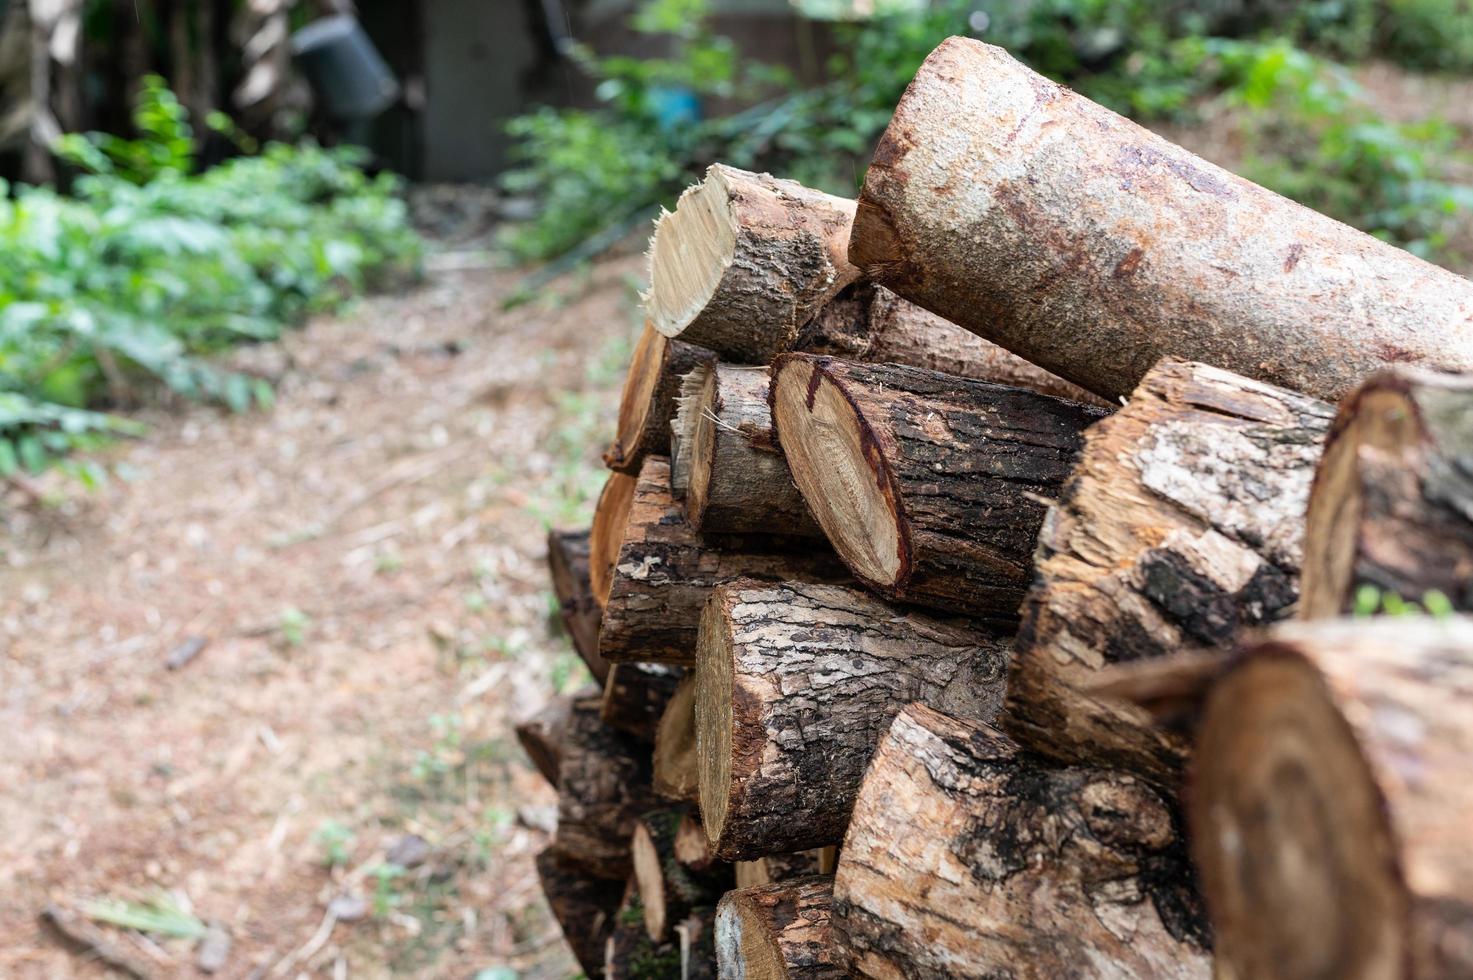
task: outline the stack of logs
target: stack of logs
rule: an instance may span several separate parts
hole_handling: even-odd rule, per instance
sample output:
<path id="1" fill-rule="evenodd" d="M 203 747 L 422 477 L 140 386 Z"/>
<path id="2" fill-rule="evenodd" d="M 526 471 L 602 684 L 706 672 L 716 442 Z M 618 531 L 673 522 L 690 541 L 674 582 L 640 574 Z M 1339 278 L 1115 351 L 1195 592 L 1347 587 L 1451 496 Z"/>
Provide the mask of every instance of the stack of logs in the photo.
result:
<path id="1" fill-rule="evenodd" d="M 568 632 L 603 689 L 557 699 L 519 730 L 529 755 L 560 793 L 556 838 L 538 862 L 549 903 L 586 972 L 611 977 L 1209 977 L 1291 978 L 1473 977 L 1473 625 L 1456 614 L 1473 604 L 1473 374 L 1473 330 L 1473 284 L 1231 175 L 1031 72 L 994 47 L 954 37 L 926 60 L 878 147 L 857 203 L 718 164 L 656 223 L 644 331 L 632 359 L 592 529 L 549 537 L 550 566 Z"/>

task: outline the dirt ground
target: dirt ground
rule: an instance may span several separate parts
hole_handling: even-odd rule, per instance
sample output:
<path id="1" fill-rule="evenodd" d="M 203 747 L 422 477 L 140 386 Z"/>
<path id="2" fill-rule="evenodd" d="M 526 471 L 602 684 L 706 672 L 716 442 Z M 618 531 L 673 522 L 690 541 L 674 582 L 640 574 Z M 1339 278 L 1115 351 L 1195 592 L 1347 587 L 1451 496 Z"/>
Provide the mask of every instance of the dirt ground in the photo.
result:
<path id="1" fill-rule="evenodd" d="M 98 492 L 48 477 L 42 504 L 13 493 L 0 509 L 0 977 L 108 976 L 108 968 L 68 948 L 37 916 L 50 903 L 73 911 L 97 900 L 151 901 L 162 893 L 231 936 L 224 977 L 381 976 L 556 978 L 577 974 L 541 899 L 531 859 L 546 842 L 555 797 L 524 760 L 509 727 L 583 672 L 550 620 L 544 537 L 547 524 L 585 522 L 602 476 L 595 451 L 611 430 L 618 387 L 636 325 L 633 287 L 640 259 L 621 255 L 559 282 L 536 303 L 503 314 L 499 304 L 517 282 L 478 252 L 436 255 L 427 283 L 407 295 L 374 298 L 242 356 L 281 381 L 275 410 L 234 416 L 198 406 L 152 416 L 149 436 L 107 454 L 119 476 Z M 104 929 L 115 950 L 152 976 L 196 976 L 194 943 Z"/>

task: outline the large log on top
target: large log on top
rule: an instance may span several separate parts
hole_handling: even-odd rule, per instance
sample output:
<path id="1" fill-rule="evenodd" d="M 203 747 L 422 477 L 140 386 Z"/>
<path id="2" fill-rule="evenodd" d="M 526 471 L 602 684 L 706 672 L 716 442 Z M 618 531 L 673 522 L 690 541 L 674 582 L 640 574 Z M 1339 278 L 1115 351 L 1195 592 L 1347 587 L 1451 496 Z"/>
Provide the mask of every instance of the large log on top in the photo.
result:
<path id="1" fill-rule="evenodd" d="M 558 786 L 558 823 L 553 845 L 561 858 L 592 875 L 611 880 L 626 880 L 632 869 L 629 841 L 639 816 L 659 805 L 651 790 L 648 746 L 603 724 L 601 718 L 602 698 L 594 697 L 574 702 L 562 744 Z"/>
<path id="2" fill-rule="evenodd" d="M 1025 601 L 1009 689 L 1008 732 L 1032 748 L 1060 759 L 1131 768 L 1174 785 L 1189 740 L 1151 725 L 1145 713 L 1085 695 L 1077 689 L 1108 665 L 1158 658 L 1184 649 L 1231 644 L 1238 630 L 1288 616 L 1297 597 L 1304 513 L 1315 466 L 1333 410 L 1324 402 L 1205 365 L 1166 358 L 1147 374 L 1124 408 L 1088 429 L 1078 462 L 1042 527 L 1036 555 L 1036 577 Z"/>
<path id="3" fill-rule="evenodd" d="M 1461 370 L 1473 368 L 1473 283 L 1245 181 L 1029 70 L 998 47 L 952 37 L 931 53 L 906 91 L 866 173 L 848 256 L 868 277 L 1071 381 L 1112 399 L 1130 393 L 1150 367 L 1165 354 L 1195 359 L 1323 398 L 1338 398 L 1376 369 L 1397 361 Z"/>
<path id="4" fill-rule="evenodd" d="M 1473 622 L 1466 618 L 1388 617 L 1282 624 L 1250 649 L 1209 695 L 1191 782 L 1193 848 L 1216 933 L 1222 975 L 1263 980 L 1406 978 L 1437 980 L 1473 977 L 1473 850 L 1467 841 L 1473 820 L 1473 715 Z"/>
<path id="5" fill-rule="evenodd" d="M 714 931 L 719 976 L 752 980 L 821 980 L 845 976 L 833 963 L 829 926 L 833 879 L 829 876 L 815 876 L 729 892 L 718 905 Z"/>
<path id="6" fill-rule="evenodd" d="M 719 858 L 743 859 L 839 843 L 849 820 L 849 811 L 876 742 L 895 714 L 910 702 L 923 701 L 965 716 L 991 720 L 1001 708 L 1006 680 L 1008 641 L 991 632 L 894 608 L 864 592 L 837 586 L 741 581 L 716 588 L 702 616 L 697 657 L 697 752 L 702 821 Z"/>
<path id="7" fill-rule="evenodd" d="M 590 573 L 590 531 L 556 530 L 549 530 L 547 543 L 549 568 L 554 595 L 558 602 L 560 618 L 577 652 L 593 676 L 602 683 L 607 677 L 609 666 L 598 653 L 598 639 L 601 609 L 593 595 Z"/>
<path id="8" fill-rule="evenodd" d="M 790 348 L 803 328 L 833 296 L 859 276 L 845 256 L 855 202 L 803 187 L 796 183 L 717 164 L 710 167 L 704 180 L 684 191 L 674 212 L 660 215 L 650 247 L 650 290 L 644 295 L 645 309 L 655 328 L 664 335 L 706 347 L 737 363 L 766 363 L 777 352 Z"/>
<path id="9" fill-rule="evenodd" d="M 917 704 L 898 715 L 879 746 L 858 798 L 835 878 L 831 925 L 837 964 L 855 976 L 881 978 L 1012 978 L 1016 980 L 1208 978 L 1212 970 L 1203 920 L 1176 821 L 1167 804 L 1147 784 L 1130 775 L 1095 768 L 1051 768 L 984 723 L 957 720 Z"/>
<path id="10" fill-rule="evenodd" d="M 1473 453 L 1473 377 L 1448 375 L 1403 367 L 1374 376 L 1341 406 L 1311 492 L 1306 530 L 1301 618 L 1327 617 L 1350 611 L 1361 586 L 1418 603 L 1430 591 L 1440 591 L 1459 611 L 1473 609 L 1473 472 L 1468 463 Z"/>
<path id="11" fill-rule="evenodd" d="M 1056 497 L 1069 471 L 1084 428 L 1104 415 L 1104 410 L 1031 391 L 893 365 L 871 365 L 790 353 L 774 361 L 771 399 L 777 433 L 795 482 L 836 551 L 862 582 L 891 597 L 985 618 L 1013 619 L 1031 577 L 1034 543 L 1048 500 Z"/>
<path id="12" fill-rule="evenodd" d="M 612 470 L 632 475 L 637 474 L 645 456 L 651 453 L 665 455 L 670 453 L 670 423 L 675 411 L 681 377 L 702 363 L 714 362 L 715 356 L 712 352 L 682 341 L 668 339 L 647 323 L 633 352 L 622 391 L 618 410 L 615 438 L 604 455 L 605 464 Z"/>
<path id="13" fill-rule="evenodd" d="M 548 847 L 537 855 L 535 862 L 544 894 L 565 939 L 584 972 L 590 976 L 597 975 L 603 967 L 606 942 L 613 932 L 616 912 L 625 886 L 621 883 L 588 876 L 561 859 L 554 847 Z"/>
<path id="14" fill-rule="evenodd" d="M 624 539 L 613 573 L 613 580 L 602 621 L 600 648 L 602 656 L 611 662 L 638 661 L 683 665 L 694 664 L 696 639 L 702 606 L 716 584 L 744 576 L 768 579 L 832 580 L 845 577 L 842 566 L 828 549 L 813 548 L 811 541 L 800 552 L 774 538 L 751 536 L 705 539 L 688 526 L 683 508 L 671 497 L 668 462 L 653 456 L 645 461 L 628 514 Z"/>

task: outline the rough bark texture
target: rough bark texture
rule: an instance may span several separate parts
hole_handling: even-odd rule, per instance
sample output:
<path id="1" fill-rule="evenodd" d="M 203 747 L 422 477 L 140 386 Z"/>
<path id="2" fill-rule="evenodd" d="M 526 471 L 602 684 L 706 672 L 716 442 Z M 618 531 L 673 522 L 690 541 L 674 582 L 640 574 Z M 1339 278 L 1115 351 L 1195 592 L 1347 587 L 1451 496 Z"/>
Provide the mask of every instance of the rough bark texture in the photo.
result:
<path id="1" fill-rule="evenodd" d="M 644 303 L 654 325 L 662 334 L 712 349 L 725 358 L 740 363 L 767 363 L 774 354 L 790 348 L 803 328 L 828 300 L 859 276 L 845 256 L 855 204 L 794 183 L 717 164 L 709 169 L 705 180 L 684 192 L 674 213 L 660 216 L 650 247 L 650 288 Z"/>
<path id="2" fill-rule="evenodd" d="M 1435 589 L 1460 611 L 1473 609 L 1473 444 L 1473 377 L 1448 375 L 1402 367 L 1373 377 L 1342 405 L 1326 447 L 1309 500 L 1300 618 L 1320 618 L 1352 611 L 1358 590 L 1365 587 L 1418 603 Z"/>
<path id="3" fill-rule="evenodd" d="M 560 858 L 554 847 L 548 847 L 538 854 L 535 862 L 544 894 L 570 948 L 585 973 L 593 977 L 602 971 L 606 942 L 613 932 L 616 915 L 624 888 L 623 884 L 586 875 Z"/>
<path id="4" fill-rule="evenodd" d="M 599 655 L 598 648 L 601 608 L 593 596 L 590 575 L 590 530 L 559 530 L 553 529 L 548 534 L 548 561 L 554 594 L 559 604 L 560 618 L 573 643 L 575 649 L 594 677 L 601 683 L 607 679 L 609 664 Z"/>
<path id="5" fill-rule="evenodd" d="M 681 377 L 700 364 L 715 360 L 715 355 L 708 350 L 682 341 L 667 339 L 647 323 L 633 353 L 621 395 L 614 440 L 604 454 L 604 462 L 612 471 L 636 475 L 645 457 L 651 453 L 665 455 L 670 453 L 671 420 L 674 416 Z"/>
<path id="6" fill-rule="evenodd" d="M 543 708 L 515 727 L 515 733 L 526 754 L 538 770 L 554 788 L 558 785 L 563 738 L 571 719 L 574 696 L 564 695 L 552 698 Z M 577 697 L 587 697 L 592 691 L 583 691 Z"/>
<path id="7" fill-rule="evenodd" d="M 685 816 L 685 807 L 653 811 L 643 816 L 636 827 L 632 844 L 635 876 L 639 888 L 647 933 L 655 942 L 664 942 L 672 936 L 673 927 L 697 909 L 714 907 L 724 893 L 735 885 L 731 865 L 717 862 L 698 869 L 681 862 L 677 853 L 679 829 Z"/>
<path id="8" fill-rule="evenodd" d="M 685 511 L 693 528 L 706 533 L 759 533 L 819 537 L 823 534 L 793 482 L 787 464 L 777 446 L 768 399 L 769 379 L 767 367 L 741 367 L 719 364 L 707 372 L 694 410 L 690 440 L 690 472 Z"/>
<path id="9" fill-rule="evenodd" d="M 911 302 L 874 283 L 858 282 L 847 288 L 826 305 L 805 330 L 795 351 L 873 363 L 895 363 L 970 378 L 1028 388 L 1060 397 L 1111 407 L 1115 405 L 1013 354 L 982 337 Z"/>
<path id="10" fill-rule="evenodd" d="M 654 789 L 657 795 L 667 799 L 684 802 L 697 802 L 699 797 L 696 752 L 695 717 L 696 684 L 693 672 L 687 672 L 668 701 L 656 730 L 652 764 Z"/>
<path id="11" fill-rule="evenodd" d="M 645 464 L 629 512 L 624 543 L 619 553 L 610 595 L 604 611 L 600 641 L 601 655 L 611 662 L 634 661 L 688 665 L 693 664 L 701 609 L 715 585 L 744 576 L 766 579 L 837 579 L 846 577 L 836 557 L 809 545 L 806 553 L 796 552 L 778 539 L 755 536 L 708 539 L 697 534 L 686 521 L 683 508 L 670 496 L 668 463 L 653 456 Z"/>
<path id="12" fill-rule="evenodd" d="M 755 888 L 732 891 L 721 900 L 716 914 L 715 939 L 719 976 L 751 980 L 773 980 L 837 978 L 845 975 L 833 962 L 829 924 L 834 880 L 828 876 L 815 876 Z"/>
<path id="13" fill-rule="evenodd" d="M 916 704 L 899 715 L 881 742 L 856 803 L 836 875 L 831 923 L 838 965 L 857 976 L 892 978 L 1130 978 L 1208 978 L 1211 962 L 1183 843 L 1167 803 L 1137 777 L 1106 770 L 1050 767 L 1042 759 L 1022 753 L 1005 735 L 985 724 L 954 719 Z"/>
<path id="14" fill-rule="evenodd" d="M 921 701 L 970 717 L 992 720 L 1001 708 L 1006 681 L 1008 641 L 966 624 L 903 612 L 859 590 L 833 586 L 742 581 L 717 588 L 703 614 L 698 652 L 696 725 L 702 819 L 718 857 L 744 859 L 838 843 L 875 744 L 895 714 L 910 702 Z"/>
<path id="15" fill-rule="evenodd" d="M 661 664 L 624 663 L 612 665 L 604 688 L 601 714 L 605 724 L 647 743 L 654 743 L 660 719 L 685 673 L 681 668 Z"/>
<path id="16" fill-rule="evenodd" d="M 656 943 L 650 939 L 644 925 L 643 908 L 636 882 L 631 880 L 617 914 L 616 927 L 606 944 L 602 976 L 607 980 L 715 980 L 717 974 L 714 951 L 714 908 L 700 909 L 674 927 L 674 938 L 664 943 Z"/>
<path id="17" fill-rule="evenodd" d="M 1024 604 L 1009 692 L 1008 731 L 1031 748 L 1063 760 L 1127 767 L 1174 785 L 1187 744 L 1184 738 L 1152 726 L 1144 713 L 1095 700 L 1074 690 L 1102 667 L 1232 642 L 1238 630 L 1284 617 L 1295 603 L 1302 550 L 1302 523 L 1313 472 L 1333 410 L 1321 401 L 1198 363 L 1165 359 L 1148 374 L 1123 410 L 1089 428 L 1075 471 L 1050 510 L 1039 537 L 1034 583 Z"/>
<path id="18" fill-rule="evenodd" d="M 1323 398 L 1337 398 L 1382 365 L 1409 361 L 1456 370 L 1473 369 L 1473 283 L 1243 180 L 1027 69 L 998 47 L 951 37 L 929 56 L 902 99 L 867 172 L 850 243 L 850 259 L 872 279 L 1067 379 L 1112 399 L 1129 393 L 1159 357 L 1172 355 L 1199 360 Z"/>
<path id="19" fill-rule="evenodd" d="M 612 473 L 601 490 L 595 509 L 589 540 L 589 572 L 591 593 L 600 610 L 606 605 L 612 585 L 614 567 L 626 532 L 630 507 L 633 500 L 637 477 L 619 473 Z M 646 463 L 659 457 L 648 457 Z"/>
<path id="20" fill-rule="evenodd" d="M 1219 976 L 1233 980 L 1414 978 L 1437 980 L 1473 977 L 1473 851 L 1468 845 L 1473 793 L 1467 762 L 1473 755 L 1473 622 L 1466 618 L 1383 617 L 1282 624 L 1249 649 L 1210 695 L 1198 744 L 1191 796 L 1195 854 L 1218 938 Z"/>
<path id="21" fill-rule="evenodd" d="M 605 726 L 600 718 L 602 699 L 598 697 L 575 701 L 563 742 L 559 776 L 559 813 L 554 845 L 559 855 L 592 875 L 611 880 L 625 880 L 632 870 L 629 842 L 639 815 L 659 805 L 650 787 L 648 746 Z"/>
<path id="22" fill-rule="evenodd" d="M 894 365 L 869 365 L 791 353 L 774 362 L 772 394 L 776 430 L 797 486 L 834 547 L 860 580 L 890 597 L 985 618 L 1013 619 L 1030 580 L 1034 543 L 1048 500 L 1056 497 L 1069 471 L 1084 428 L 1104 415 L 1101 409 L 1021 389 Z"/>

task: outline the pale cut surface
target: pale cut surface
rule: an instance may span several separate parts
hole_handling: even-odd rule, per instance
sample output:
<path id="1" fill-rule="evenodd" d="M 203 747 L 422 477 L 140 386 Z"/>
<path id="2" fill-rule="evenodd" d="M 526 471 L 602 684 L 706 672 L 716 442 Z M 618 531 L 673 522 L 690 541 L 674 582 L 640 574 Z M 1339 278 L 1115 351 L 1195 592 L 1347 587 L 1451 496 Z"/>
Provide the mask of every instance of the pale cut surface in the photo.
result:
<path id="1" fill-rule="evenodd" d="M 733 652 L 729 644 L 725 605 L 712 599 L 701 616 L 699 647 L 713 653 L 696 673 L 695 727 L 699 794 L 701 817 L 708 839 L 714 847 L 719 840 L 727 816 L 732 769 L 731 733 L 733 726 Z"/>
<path id="2" fill-rule="evenodd" d="M 647 324 L 633 352 L 619 404 L 616 426 L 616 442 L 620 447 L 632 447 L 638 444 L 647 425 L 656 389 L 658 385 L 668 339 Z"/>
<path id="3" fill-rule="evenodd" d="M 666 933 L 666 903 L 664 891 L 664 876 L 659 853 L 647 827 L 642 821 L 636 826 L 631 843 L 633 870 L 641 901 L 646 930 L 651 937 L 663 937 Z"/>
<path id="4" fill-rule="evenodd" d="M 681 680 L 667 705 L 657 728 L 653 756 L 653 779 L 656 793 L 662 797 L 693 803 L 698 797 L 696 778 L 697 773 L 695 723 L 696 680 L 692 672 Z"/>
<path id="5" fill-rule="evenodd" d="M 712 477 L 711 468 L 715 452 L 716 427 L 718 423 L 713 410 L 717 398 L 718 370 L 708 369 L 701 380 L 699 390 L 693 391 L 696 405 L 690 410 L 688 446 L 682 439 L 682 451 L 689 451 L 689 472 L 687 486 L 687 512 L 695 526 L 700 527 L 700 516 L 706 511 Z M 691 373 L 693 389 L 695 384 L 696 371 Z"/>
<path id="6" fill-rule="evenodd" d="M 589 575 L 592 594 L 601 608 L 607 604 L 612 586 L 613 571 L 623 539 L 628 516 L 637 482 L 636 477 L 613 472 L 603 487 L 596 506 L 590 537 Z"/>
<path id="7" fill-rule="evenodd" d="M 711 300 L 733 260 L 737 230 L 730 203 L 728 186 L 718 171 L 713 170 L 704 181 L 687 189 L 680 198 L 675 211 L 662 214 L 657 223 L 650 249 L 650 289 L 646 297 L 645 308 L 656 330 L 667 337 L 677 337 Z"/>
<path id="8" fill-rule="evenodd" d="M 671 476 L 672 492 L 676 499 L 683 499 L 689 491 L 692 462 L 692 447 L 703 393 L 707 385 L 707 380 L 714 372 L 714 365 L 702 363 L 681 377 L 674 416 L 671 421 Z"/>

